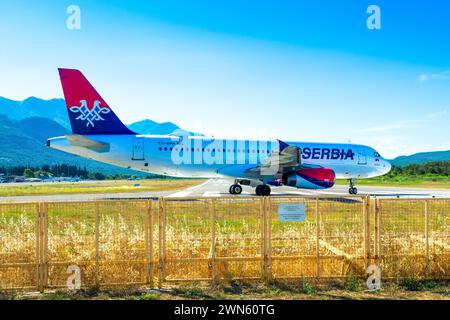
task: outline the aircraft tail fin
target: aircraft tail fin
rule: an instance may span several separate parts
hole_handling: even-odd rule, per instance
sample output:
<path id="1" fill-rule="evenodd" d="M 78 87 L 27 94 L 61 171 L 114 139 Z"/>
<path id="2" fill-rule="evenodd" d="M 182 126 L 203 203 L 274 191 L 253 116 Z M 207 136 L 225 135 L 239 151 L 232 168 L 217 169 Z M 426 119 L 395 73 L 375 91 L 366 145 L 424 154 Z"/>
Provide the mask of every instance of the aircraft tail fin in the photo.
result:
<path id="1" fill-rule="evenodd" d="M 73 134 L 86 135 L 134 135 L 135 133 L 126 127 L 120 120 L 91 84 L 79 70 L 59 68 L 59 73 L 71 125 Z"/>

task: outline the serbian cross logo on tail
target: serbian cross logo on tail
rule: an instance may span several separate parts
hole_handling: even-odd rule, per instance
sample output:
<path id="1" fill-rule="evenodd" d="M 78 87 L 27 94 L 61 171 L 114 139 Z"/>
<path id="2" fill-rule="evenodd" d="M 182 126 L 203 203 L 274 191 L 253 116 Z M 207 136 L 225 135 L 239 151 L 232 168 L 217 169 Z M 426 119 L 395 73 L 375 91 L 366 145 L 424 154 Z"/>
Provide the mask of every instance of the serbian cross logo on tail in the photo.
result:
<path id="1" fill-rule="evenodd" d="M 79 70 L 59 68 L 59 72 L 63 89 L 64 95 L 73 133 L 81 135 L 134 135 L 136 134 L 125 126 L 119 119 L 111 108 Z"/>
<path id="2" fill-rule="evenodd" d="M 76 113 L 80 113 L 76 120 L 86 121 L 86 127 L 90 126 L 95 127 L 94 121 L 102 121 L 106 120 L 100 114 L 106 114 L 110 113 L 110 109 L 103 107 L 105 108 L 100 107 L 101 102 L 99 100 L 95 100 L 91 111 L 87 106 L 87 100 L 80 100 L 81 106 L 72 106 L 69 111 Z"/>

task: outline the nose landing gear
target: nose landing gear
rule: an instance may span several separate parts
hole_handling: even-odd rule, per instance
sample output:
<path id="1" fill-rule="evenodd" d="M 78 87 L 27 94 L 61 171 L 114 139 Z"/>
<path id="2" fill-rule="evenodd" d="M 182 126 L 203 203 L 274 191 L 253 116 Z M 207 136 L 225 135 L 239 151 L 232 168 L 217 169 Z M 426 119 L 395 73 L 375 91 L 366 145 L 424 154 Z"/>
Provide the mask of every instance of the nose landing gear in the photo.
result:
<path id="1" fill-rule="evenodd" d="M 231 185 L 229 189 L 229 193 L 231 194 L 238 195 L 242 193 L 242 186 L 238 184 L 233 184 L 235 185 Z"/>
<path id="2" fill-rule="evenodd" d="M 357 179 L 348 179 L 349 185 L 349 194 L 354 195 L 356 195 L 358 193 L 358 189 L 354 186 L 354 184 L 356 180 Z"/>

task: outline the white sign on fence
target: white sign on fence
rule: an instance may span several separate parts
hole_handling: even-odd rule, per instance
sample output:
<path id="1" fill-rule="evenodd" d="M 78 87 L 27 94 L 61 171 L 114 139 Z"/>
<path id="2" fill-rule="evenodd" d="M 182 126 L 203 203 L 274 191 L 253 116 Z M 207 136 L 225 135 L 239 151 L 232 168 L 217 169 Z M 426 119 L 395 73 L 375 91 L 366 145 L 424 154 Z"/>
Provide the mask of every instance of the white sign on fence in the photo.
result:
<path id="1" fill-rule="evenodd" d="M 278 211 L 279 221 L 282 222 L 304 222 L 306 217 L 306 211 L 305 204 L 280 204 L 278 207 Z"/>

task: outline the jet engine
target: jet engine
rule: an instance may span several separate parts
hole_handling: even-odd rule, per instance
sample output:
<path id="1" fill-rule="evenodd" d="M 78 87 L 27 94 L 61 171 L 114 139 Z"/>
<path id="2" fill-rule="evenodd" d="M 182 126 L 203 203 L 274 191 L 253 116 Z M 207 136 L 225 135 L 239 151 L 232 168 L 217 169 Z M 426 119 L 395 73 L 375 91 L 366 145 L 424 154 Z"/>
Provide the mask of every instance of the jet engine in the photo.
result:
<path id="1" fill-rule="evenodd" d="M 298 188 L 309 189 L 325 189 L 333 187 L 335 183 L 335 173 L 333 170 L 326 168 L 305 168 L 294 172 L 286 173 L 282 176 L 282 181 L 284 185 Z"/>

